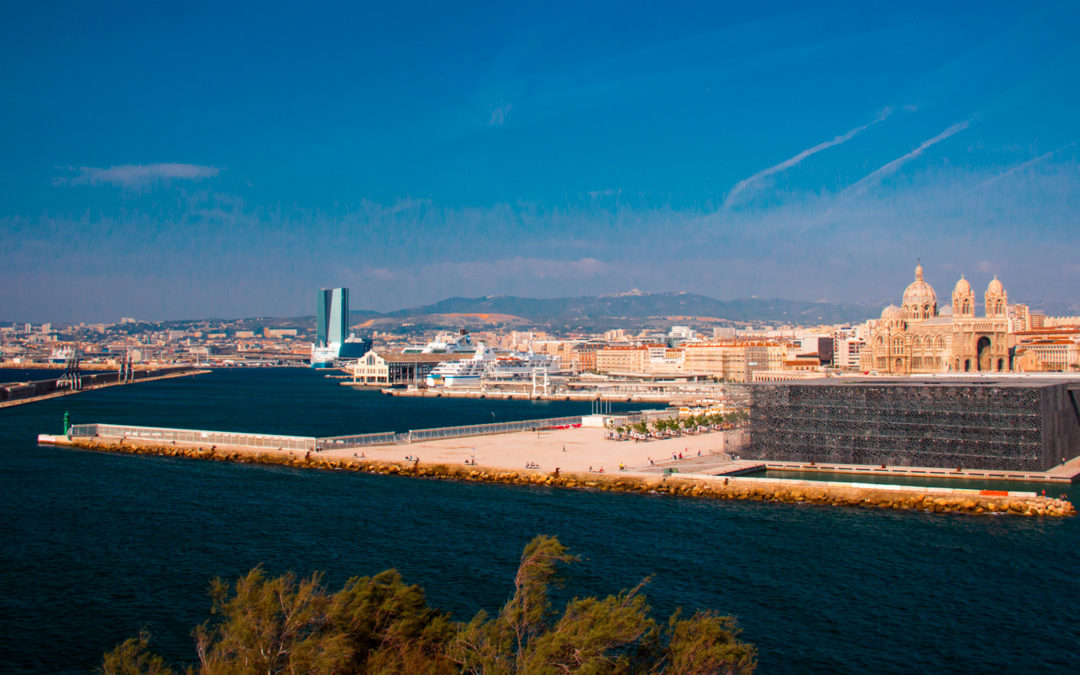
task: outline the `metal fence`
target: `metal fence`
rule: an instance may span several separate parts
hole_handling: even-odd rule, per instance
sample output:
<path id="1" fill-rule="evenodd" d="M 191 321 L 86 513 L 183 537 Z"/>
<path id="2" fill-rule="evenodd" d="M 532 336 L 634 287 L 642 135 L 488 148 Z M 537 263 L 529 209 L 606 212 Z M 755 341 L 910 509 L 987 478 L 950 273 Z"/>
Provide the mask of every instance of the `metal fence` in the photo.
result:
<path id="1" fill-rule="evenodd" d="M 303 450 L 317 450 L 317 438 L 308 437 L 183 429 L 160 428 L 96 423 L 71 426 L 71 436 L 82 438 L 105 437 L 165 443 L 196 444 L 202 446 L 233 446 L 272 449 Z"/>
<path id="2" fill-rule="evenodd" d="M 580 426 L 582 421 L 580 415 L 575 417 L 566 417 L 539 419 L 510 422 L 413 430 L 409 432 L 409 441 L 414 442 L 447 438 L 497 434 L 516 432 Z"/>
<path id="3" fill-rule="evenodd" d="M 554 429 L 580 426 L 583 418 L 576 416 L 486 424 L 413 430 L 406 433 L 385 432 L 321 438 L 233 432 L 147 427 L 98 423 L 71 426 L 71 437 L 82 438 L 103 437 L 191 445 L 318 451 L 415 442 L 438 439 Z"/>
<path id="4" fill-rule="evenodd" d="M 384 432 L 380 433 L 374 433 L 321 438 L 317 439 L 317 447 L 321 450 L 344 449 L 378 445 L 389 445 L 395 443 L 397 434 L 393 432 Z"/>

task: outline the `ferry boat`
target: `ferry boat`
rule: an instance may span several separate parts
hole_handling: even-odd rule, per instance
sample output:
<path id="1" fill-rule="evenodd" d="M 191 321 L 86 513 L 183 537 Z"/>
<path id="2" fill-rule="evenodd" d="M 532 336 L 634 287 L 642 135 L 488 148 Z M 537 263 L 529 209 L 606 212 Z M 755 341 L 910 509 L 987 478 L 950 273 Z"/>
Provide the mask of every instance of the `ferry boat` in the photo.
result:
<path id="1" fill-rule="evenodd" d="M 457 387 L 473 385 L 478 385 L 480 381 L 494 364 L 496 360 L 494 354 L 485 347 L 484 342 L 479 342 L 472 358 L 441 363 L 428 374 L 426 382 L 429 387 Z"/>

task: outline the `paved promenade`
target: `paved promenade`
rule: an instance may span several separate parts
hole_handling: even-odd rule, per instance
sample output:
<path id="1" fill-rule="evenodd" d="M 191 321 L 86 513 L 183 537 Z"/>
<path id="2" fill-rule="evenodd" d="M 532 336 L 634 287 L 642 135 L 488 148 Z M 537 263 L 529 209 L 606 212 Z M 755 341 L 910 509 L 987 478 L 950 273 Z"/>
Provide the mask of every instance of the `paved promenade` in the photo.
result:
<path id="1" fill-rule="evenodd" d="M 538 471 L 551 472 L 558 468 L 563 471 L 618 473 L 622 464 L 626 473 L 660 472 L 665 468 L 687 466 L 700 455 L 715 464 L 729 461 L 724 453 L 725 432 L 704 433 L 668 439 L 636 442 L 606 440 L 604 429 L 583 427 L 579 428 L 534 432 L 526 432 L 425 441 L 402 445 L 366 447 L 362 449 L 328 450 L 319 454 L 330 457 L 344 457 L 363 456 L 369 459 L 387 461 L 404 461 L 408 457 L 418 457 L 422 463 L 463 464 L 474 459 L 477 465 L 504 469 L 521 470 L 532 464 L 538 465 Z M 684 460 L 672 459 L 681 453 Z"/>

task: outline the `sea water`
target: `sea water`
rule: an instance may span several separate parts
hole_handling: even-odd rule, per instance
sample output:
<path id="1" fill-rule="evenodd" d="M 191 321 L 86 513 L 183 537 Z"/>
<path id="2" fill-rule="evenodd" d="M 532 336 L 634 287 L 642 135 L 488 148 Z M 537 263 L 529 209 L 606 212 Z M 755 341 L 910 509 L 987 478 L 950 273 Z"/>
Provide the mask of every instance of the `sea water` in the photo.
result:
<path id="1" fill-rule="evenodd" d="M 209 616 L 208 582 L 214 575 L 232 580 L 261 563 L 269 574 L 325 572 L 328 587 L 391 567 L 426 589 L 430 603 L 466 620 L 479 610 L 494 611 L 508 598 L 521 549 L 537 533 L 555 534 L 583 559 L 569 568 L 562 597 L 612 594 L 651 576 L 646 592 L 657 615 L 668 616 L 677 606 L 734 613 L 760 653 L 760 672 L 1060 672 L 1073 669 L 1080 630 L 1076 612 L 1080 589 L 1080 519 L 980 517 L 783 504 L 765 504 L 453 482 L 83 451 L 35 444 L 36 433 L 60 433 L 65 410 L 77 422 L 106 422 L 308 435 L 358 433 L 588 413 L 589 403 L 399 398 L 347 388 L 307 369 L 233 370 L 114 388 L 0 410 L 0 668 L 5 672 L 86 672 L 99 665 L 102 653 L 144 627 L 152 632 L 154 648 L 176 663 L 195 659 L 191 629 Z"/>

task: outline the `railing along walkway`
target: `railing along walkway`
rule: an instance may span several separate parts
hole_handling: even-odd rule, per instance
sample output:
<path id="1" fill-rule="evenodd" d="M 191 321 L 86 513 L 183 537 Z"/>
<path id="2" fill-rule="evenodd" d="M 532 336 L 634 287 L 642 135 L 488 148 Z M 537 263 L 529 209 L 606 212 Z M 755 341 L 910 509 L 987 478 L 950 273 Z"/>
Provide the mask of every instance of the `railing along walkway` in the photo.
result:
<path id="1" fill-rule="evenodd" d="M 415 442 L 441 439 L 576 427 L 581 425 L 582 418 L 578 416 L 525 420 L 521 421 L 412 430 L 404 433 L 386 432 L 328 437 L 314 437 L 136 426 L 100 423 L 73 425 L 71 431 L 72 438 L 88 438 L 103 437 L 174 444 L 180 443 L 228 447 L 315 451 L 356 448 L 380 445 L 407 444 Z"/>

